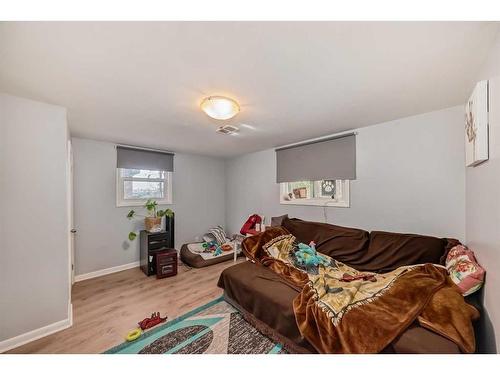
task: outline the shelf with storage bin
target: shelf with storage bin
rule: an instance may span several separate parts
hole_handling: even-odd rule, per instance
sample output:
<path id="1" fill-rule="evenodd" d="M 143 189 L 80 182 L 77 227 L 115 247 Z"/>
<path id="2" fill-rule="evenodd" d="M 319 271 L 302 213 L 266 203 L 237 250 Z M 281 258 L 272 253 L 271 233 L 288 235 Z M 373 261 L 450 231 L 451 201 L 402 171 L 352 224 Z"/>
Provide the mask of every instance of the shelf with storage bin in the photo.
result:
<path id="1" fill-rule="evenodd" d="M 153 233 L 144 230 L 140 232 L 140 266 L 143 272 L 148 276 L 157 274 L 157 255 L 165 252 L 169 250 L 175 251 L 173 241 L 173 237 L 172 233 L 168 231 L 164 231 Z"/>

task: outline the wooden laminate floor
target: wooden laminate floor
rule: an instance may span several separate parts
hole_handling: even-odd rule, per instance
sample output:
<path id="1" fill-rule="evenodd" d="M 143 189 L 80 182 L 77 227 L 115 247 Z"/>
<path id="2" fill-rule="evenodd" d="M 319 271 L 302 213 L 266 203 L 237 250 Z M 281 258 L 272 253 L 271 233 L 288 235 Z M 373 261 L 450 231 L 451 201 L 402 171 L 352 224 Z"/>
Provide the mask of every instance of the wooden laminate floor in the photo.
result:
<path id="1" fill-rule="evenodd" d="M 137 327 L 137 322 L 158 310 L 162 316 L 166 313 L 170 320 L 212 300 L 220 296 L 223 292 L 215 285 L 222 270 L 233 265 L 231 260 L 223 263 L 200 269 L 192 269 L 180 264 L 177 276 L 158 280 L 154 276 L 146 277 L 139 268 L 132 269 L 96 278 L 75 283 L 72 290 L 73 318 L 73 326 L 64 330 L 14 349 L 7 353 L 100 353 L 123 342 L 127 332 Z"/>

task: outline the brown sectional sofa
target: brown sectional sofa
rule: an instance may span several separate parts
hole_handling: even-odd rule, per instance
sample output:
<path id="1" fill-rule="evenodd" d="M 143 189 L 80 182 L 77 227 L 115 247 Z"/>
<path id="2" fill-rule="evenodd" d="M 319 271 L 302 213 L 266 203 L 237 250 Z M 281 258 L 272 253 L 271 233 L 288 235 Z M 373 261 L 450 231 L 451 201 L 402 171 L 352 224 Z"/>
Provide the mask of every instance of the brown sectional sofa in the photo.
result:
<path id="1" fill-rule="evenodd" d="M 296 237 L 299 242 L 309 243 L 313 239 L 317 245 L 317 250 L 359 270 L 374 272 L 386 272 L 403 265 L 430 263 L 443 264 L 447 253 L 458 241 L 427 236 L 382 232 L 368 232 L 363 230 L 332 225 L 285 218 L 282 223 L 283 227 Z M 237 308 L 249 322 L 262 332 L 280 342 L 291 352 L 302 353 L 316 353 L 315 349 L 301 336 L 296 323 L 292 305 L 294 298 L 300 293 L 297 289 L 268 268 L 248 261 L 228 268 L 222 272 L 218 284 L 223 289 L 226 300 Z M 450 340 L 419 326 L 415 323 L 384 349 L 383 353 L 460 353 L 458 346 Z M 473 296 L 469 302 L 481 311 Z"/>

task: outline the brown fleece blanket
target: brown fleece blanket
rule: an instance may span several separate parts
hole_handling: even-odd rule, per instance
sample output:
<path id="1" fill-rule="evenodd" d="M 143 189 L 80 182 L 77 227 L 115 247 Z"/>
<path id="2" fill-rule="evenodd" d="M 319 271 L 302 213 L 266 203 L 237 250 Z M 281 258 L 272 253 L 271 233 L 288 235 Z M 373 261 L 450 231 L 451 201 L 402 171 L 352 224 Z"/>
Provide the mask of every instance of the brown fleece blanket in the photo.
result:
<path id="1" fill-rule="evenodd" d="M 300 291 L 293 305 L 296 321 L 302 335 L 321 353 L 375 353 L 379 352 L 416 321 L 421 325 L 453 341 L 466 353 L 474 352 L 475 346 L 474 333 L 471 321 L 479 316 L 477 310 L 465 303 L 458 289 L 449 278 L 444 268 L 430 264 L 404 266 L 385 274 L 373 274 L 375 281 L 370 276 L 364 279 L 360 276 L 367 275 L 331 258 L 327 257 L 329 264 L 312 269 L 301 269 L 289 256 L 292 237 L 286 229 L 280 227 L 270 229 L 260 235 L 248 238 L 243 243 L 243 249 L 247 257 L 268 267 Z M 356 278 L 351 281 L 345 281 L 344 275 Z"/>

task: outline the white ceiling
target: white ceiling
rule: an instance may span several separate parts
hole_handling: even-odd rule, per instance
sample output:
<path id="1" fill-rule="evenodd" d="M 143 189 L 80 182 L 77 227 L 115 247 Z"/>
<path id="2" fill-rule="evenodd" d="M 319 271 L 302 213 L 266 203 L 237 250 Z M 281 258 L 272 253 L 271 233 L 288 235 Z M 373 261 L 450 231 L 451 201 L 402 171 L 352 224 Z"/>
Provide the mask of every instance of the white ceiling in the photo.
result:
<path id="1" fill-rule="evenodd" d="M 498 29 L 498 23 L 476 22 L 163 22 L 42 22 L 30 23 L 0 23 L 0 91 L 61 105 L 67 107 L 69 124 L 73 135 L 90 138 L 202 154 L 227 157 L 460 104 L 467 98 L 478 70 L 485 59 Z M 230 96 L 241 104 L 241 113 L 231 120 L 224 122 L 209 119 L 199 108 L 200 99 L 213 94 Z M 214 133 L 217 126 L 227 123 L 240 126 L 242 131 L 236 136 L 226 136 Z"/>

